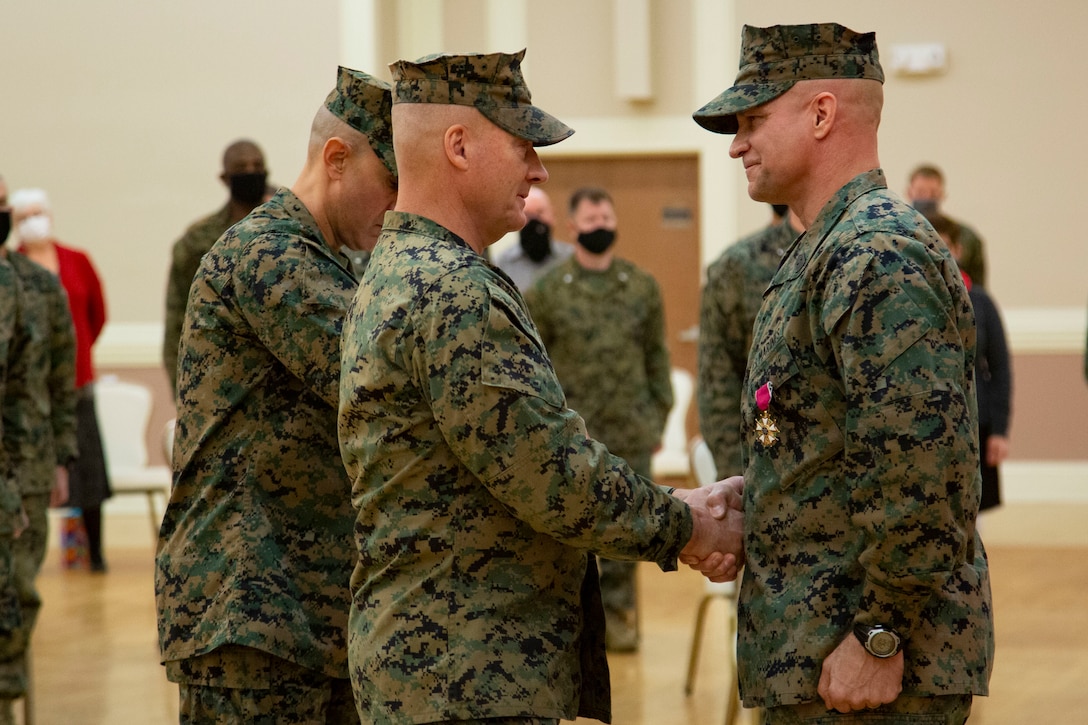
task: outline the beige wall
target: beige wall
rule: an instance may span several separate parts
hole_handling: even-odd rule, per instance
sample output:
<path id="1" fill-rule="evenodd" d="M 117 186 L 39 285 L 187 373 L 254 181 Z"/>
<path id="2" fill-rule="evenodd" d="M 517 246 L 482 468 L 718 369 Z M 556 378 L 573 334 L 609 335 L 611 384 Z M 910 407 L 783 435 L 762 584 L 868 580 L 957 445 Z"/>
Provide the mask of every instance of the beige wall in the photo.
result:
<path id="1" fill-rule="evenodd" d="M 889 75 L 881 154 L 893 188 L 902 191 L 909 168 L 923 159 L 941 164 L 949 176 L 948 210 L 975 224 L 989 244 L 993 291 L 1004 309 L 1083 309 L 1086 300 L 1088 252 L 1071 220 L 1083 197 L 1088 138 L 1082 131 L 1088 56 L 1077 52 L 1081 29 L 1088 26 L 1088 3 L 1021 3 L 1014 0 L 917 0 L 909 5 L 827 0 L 816 11 L 808 0 L 650 1 L 653 100 L 632 102 L 614 97 L 612 3 L 608 0 L 374 0 L 360 30 L 373 36 L 376 66 L 395 60 L 430 8 L 441 18 L 427 38 L 441 38 L 439 50 L 514 50 L 506 41 L 529 45 L 527 72 L 538 101 L 580 128 L 567 147 L 578 153 L 608 152 L 615 136 L 630 135 L 622 150 L 714 151 L 705 175 L 724 178 L 723 209 L 703 240 L 706 257 L 765 220 L 764 208 L 746 199 L 738 165 L 723 156 L 729 138 L 711 137 L 688 120 L 692 110 L 733 80 L 740 23 L 802 22 L 835 18 L 857 29 L 876 30 L 886 57 L 891 44 L 924 41 L 945 42 L 950 56 L 947 74 L 919 79 Z M 158 323 L 169 246 L 189 221 L 218 207 L 225 195 L 216 177 L 221 149 L 238 136 L 252 136 L 265 147 L 274 181 L 290 185 L 302 161 L 308 120 L 332 83 L 336 64 L 351 56 L 354 35 L 341 27 L 341 4 L 359 6 L 349 0 L 316 0 L 301 7 L 291 0 L 193 0 L 184 4 L 105 0 L 91 4 L 57 0 L 4 0 L 5 40 L 2 51 L 5 81 L 1 171 L 12 186 L 42 185 L 53 195 L 60 237 L 90 250 L 105 277 L 113 322 Z M 519 7 L 526 27 L 494 27 Z"/>

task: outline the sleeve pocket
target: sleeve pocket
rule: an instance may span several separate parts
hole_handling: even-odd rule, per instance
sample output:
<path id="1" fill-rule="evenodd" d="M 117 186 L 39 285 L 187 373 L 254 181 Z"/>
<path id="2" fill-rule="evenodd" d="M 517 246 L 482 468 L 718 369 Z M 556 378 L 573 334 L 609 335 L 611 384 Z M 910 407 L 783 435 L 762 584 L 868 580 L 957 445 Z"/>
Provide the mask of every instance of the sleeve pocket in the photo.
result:
<path id="1" fill-rule="evenodd" d="M 557 408 L 565 407 L 565 398 L 544 347 L 534 326 L 522 307 L 500 290 L 492 288 L 488 314 L 487 332 L 484 338 L 481 363 L 482 367 L 482 380 L 485 385 L 503 388 L 537 397 Z"/>

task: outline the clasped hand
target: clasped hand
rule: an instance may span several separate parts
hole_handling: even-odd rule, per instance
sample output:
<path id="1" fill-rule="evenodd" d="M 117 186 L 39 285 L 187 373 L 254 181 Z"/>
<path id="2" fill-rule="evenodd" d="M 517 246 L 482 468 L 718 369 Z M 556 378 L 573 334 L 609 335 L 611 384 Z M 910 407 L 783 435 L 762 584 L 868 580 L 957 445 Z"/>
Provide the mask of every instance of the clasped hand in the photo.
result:
<path id="1" fill-rule="evenodd" d="M 713 582 L 725 582 L 735 580 L 744 563 L 743 536 L 743 477 L 735 476 L 708 486 L 692 489 L 677 489 L 673 494 L 687 503 L 691 509 L 693 521 L 693 533 L 688 543 L 681 552 L 679 561 L 700 572 Z"/>

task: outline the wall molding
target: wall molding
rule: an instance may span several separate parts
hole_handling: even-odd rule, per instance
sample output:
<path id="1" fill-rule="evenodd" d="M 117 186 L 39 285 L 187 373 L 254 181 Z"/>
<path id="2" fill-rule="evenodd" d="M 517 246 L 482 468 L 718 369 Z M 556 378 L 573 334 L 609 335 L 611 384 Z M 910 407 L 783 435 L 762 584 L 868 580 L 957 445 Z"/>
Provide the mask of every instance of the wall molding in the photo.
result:
<path id="1" fill-rule="evenodd" d="M 1088 461 L 1069 461 L 1061 462 L 1039 461 L 1015 461 L 1002 464 L 1001 469 L 1003 501 L 1010 503 L 1088 503 Z"/>

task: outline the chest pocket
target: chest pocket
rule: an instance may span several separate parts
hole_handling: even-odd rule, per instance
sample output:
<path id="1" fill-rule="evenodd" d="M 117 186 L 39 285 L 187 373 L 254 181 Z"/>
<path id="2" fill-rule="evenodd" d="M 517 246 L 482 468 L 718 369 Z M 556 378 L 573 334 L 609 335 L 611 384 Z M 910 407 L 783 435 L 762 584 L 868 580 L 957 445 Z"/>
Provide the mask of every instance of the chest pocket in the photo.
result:
<path id="1" fill-rule="evenodd" d="M 487 328 L 483 341 L 481 356 L 482 381 L 485 385 L 504 388 L 539 398 L 557 408 L 565 407 L 565 398 L 543 344 L 523 307 L 507 295 L 493 293 L 489 302 Z"/>
<path id="2" fill-rule="evenodd" d="M 743 405 L 745 431 L 753 474 L 765 479 L 760 485 L 787 488 L 810 477 L 844 450 L 842 431 L 828 409 L 828 402 L 836 393 L 818 384 L 799 367 L 785 340 L 779 336 L 767 349 L 753 356 Z M 766 412 L 778 430 L 776 442 L 760 441 L 757 432 L 757 420 L 763 415 L 756 402 L 756 392 L 767 382 L 772 386 L 772 394 Z"/>

